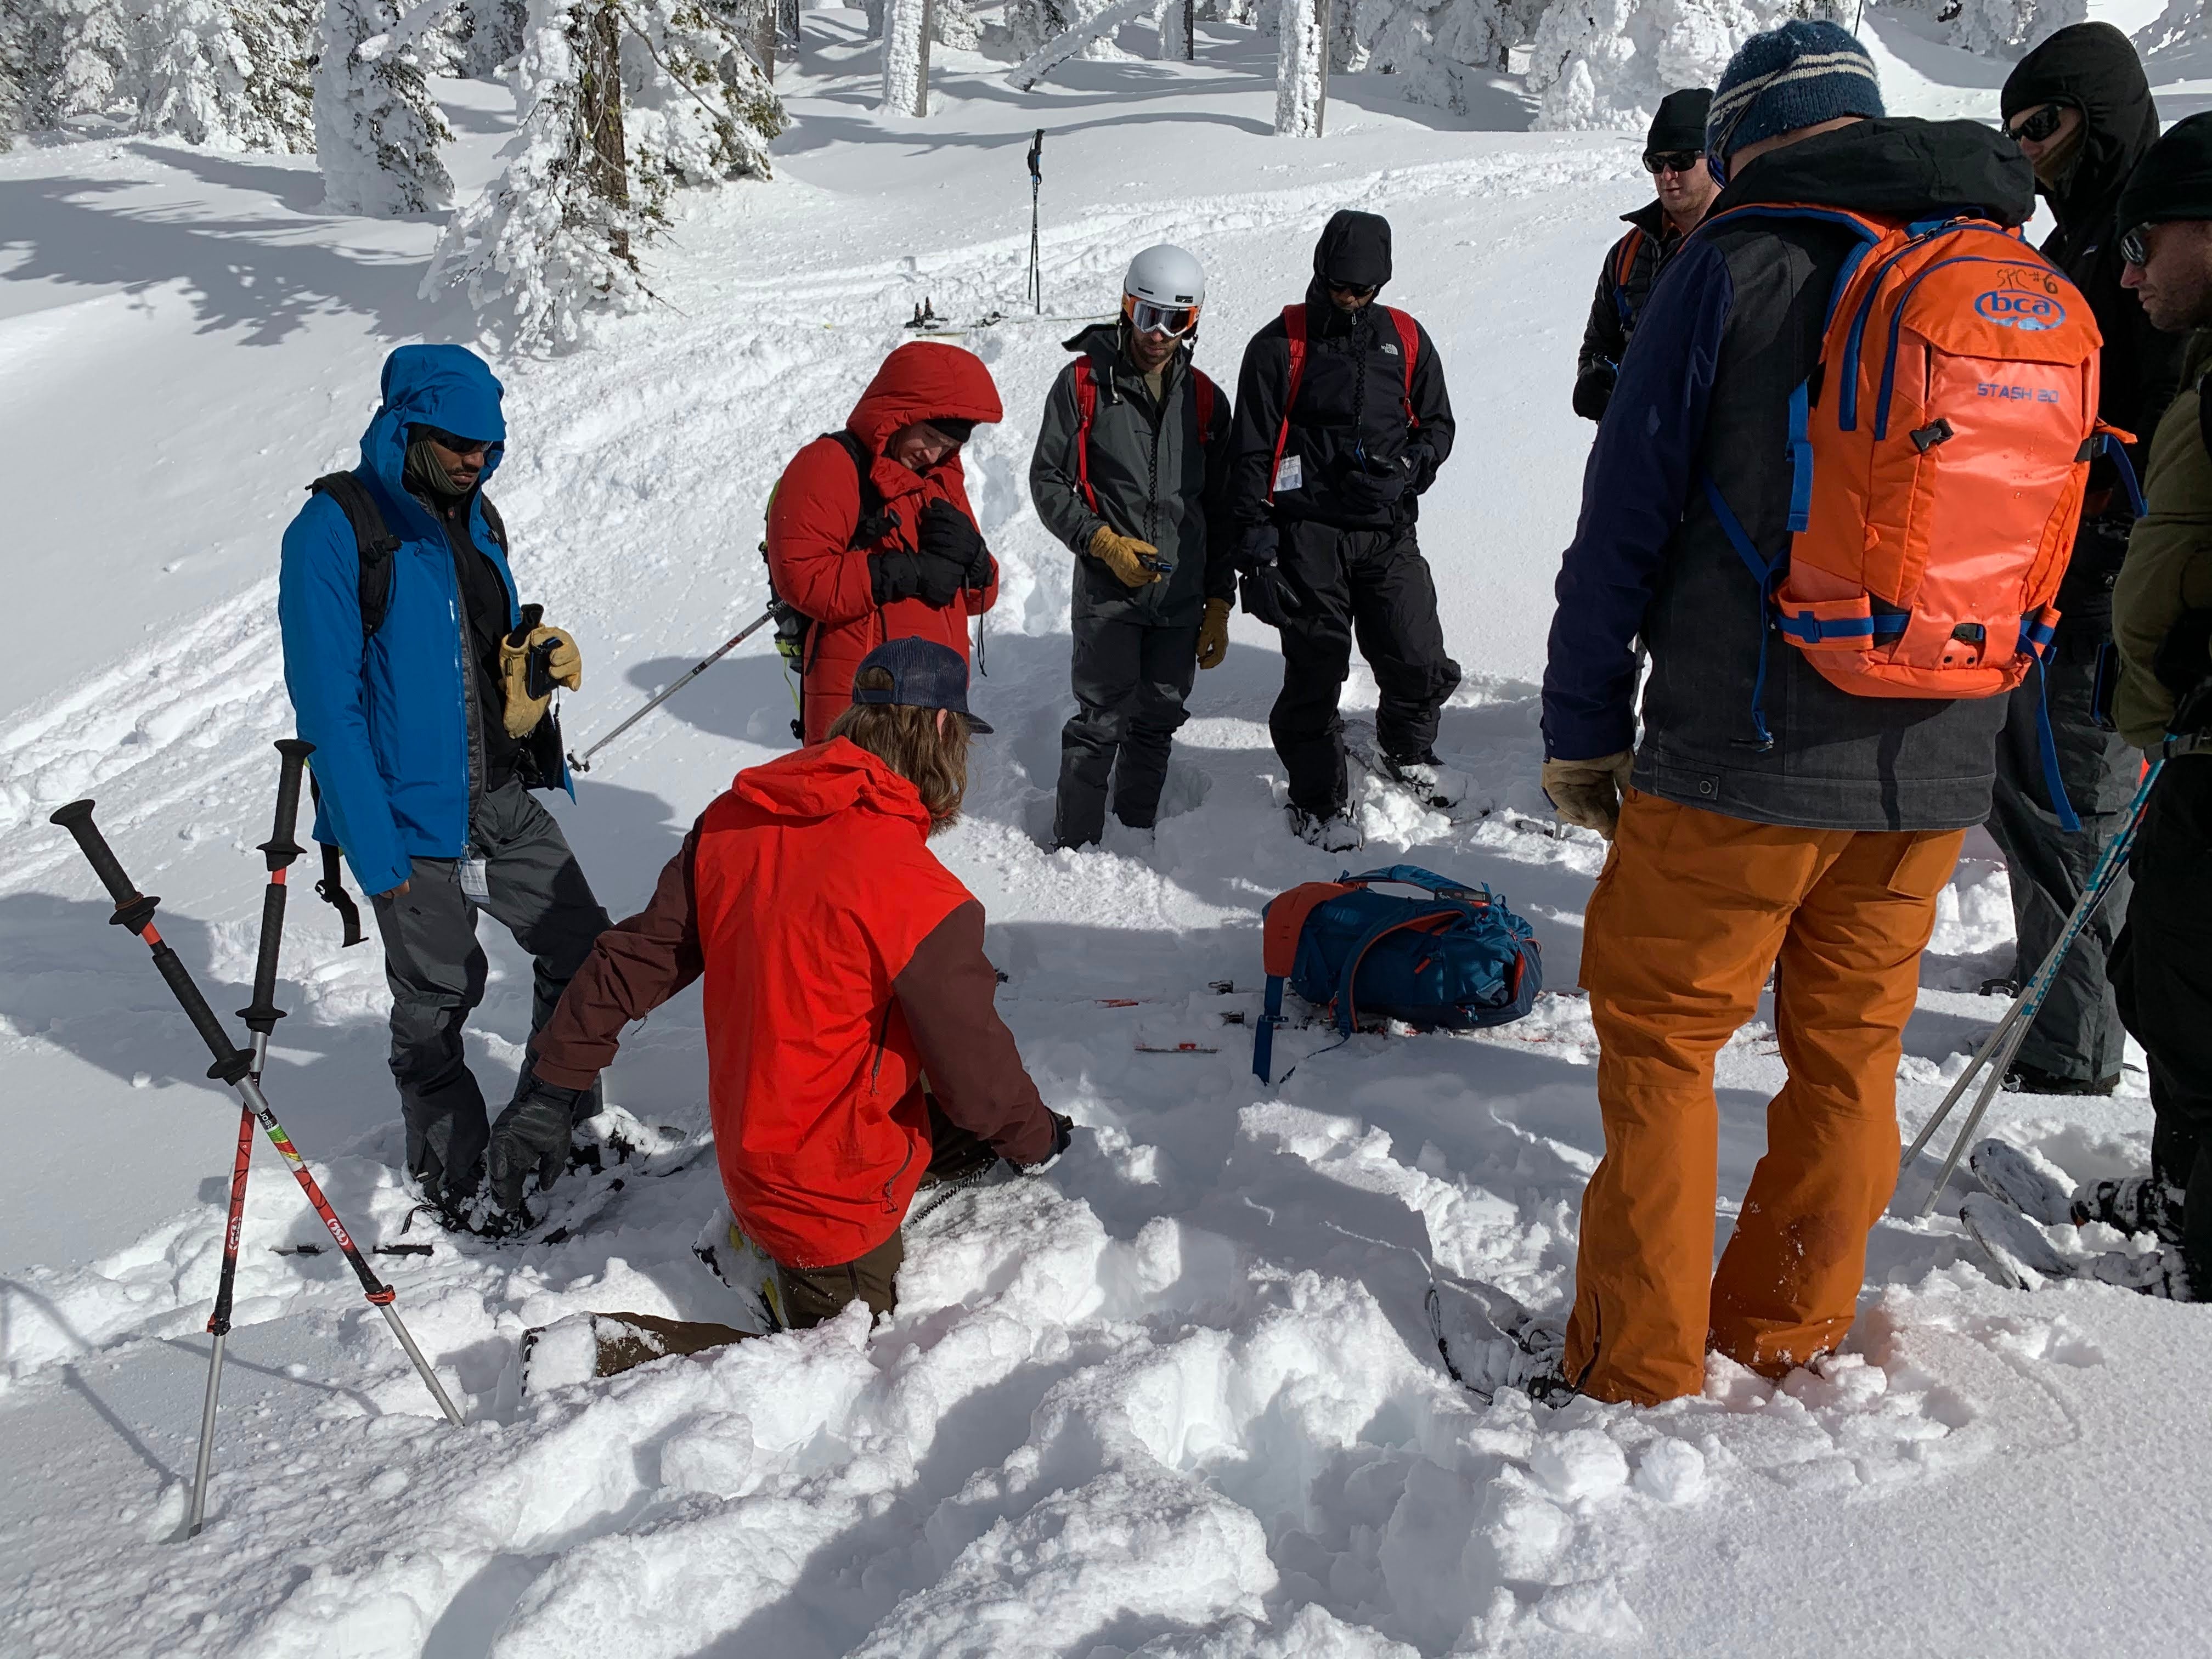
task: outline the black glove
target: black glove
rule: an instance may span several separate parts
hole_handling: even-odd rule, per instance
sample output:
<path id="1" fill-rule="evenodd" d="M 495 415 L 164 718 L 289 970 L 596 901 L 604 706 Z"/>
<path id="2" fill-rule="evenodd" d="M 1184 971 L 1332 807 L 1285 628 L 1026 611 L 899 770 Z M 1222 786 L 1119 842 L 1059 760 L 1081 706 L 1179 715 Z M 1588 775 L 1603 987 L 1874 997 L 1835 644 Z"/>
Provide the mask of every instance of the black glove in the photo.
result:
<path id="1" fill-rule="evenodd" d="M 1275 563 L 1256 565 L 1239 579 L 1243 611 L 1267 625 L 1281 628 L 1304 610 L 1304 604 Z"/>
<path id="2" fill-rule="evenodd" d="M 1056 1157 L 1066 1152 L 1072 1143 L 1073 1123 L 1070 1117 L 1048 1109 L 1054 1125 L 1054 1141 L 1050 1156 Z"/>
<path id="3" fill-rule="evenodd" d="M 1594 422 L 1601 421 L 1608 404 L 1617 380 L 1617 370 L 1610 362 L 1600 362 L 1582 373 L 1577 380 L 1572 394 L 1572 411 L 1577 416 Z"/>
<path id="4" fill-rule="evenodd" d="M 589 1091 L 558 1087 L 531 1075 L 492 1127 L 489 1155 L 489 1191 L 501 1210 L 511 1215 L 522 1212 L 524 1176 L 535 1170 L 540 1192 L 549 1189 L 566 1167 L 577 1109 Z"/>
<path id="5" fill-rule="evenodd" d="M 920 550 L 926 559 L 944 561 L 957 568 L 965 586 L 981 588 L 988 585 L 989 574 L 989 553 L 980 531 L 967 516 L 946 500 L 933 500 L 921 515 L 917 534 Z"/>
<path id="6" fill-rule="evenodd" d="M 1411 479 L 1411 458 L 1409 454 L 1395 462 L 1384 462 L 1370 458 L 1358 461 L 1337 484 L 1338 494 L 1356 511 L 1370 514 L 1388 510 L 1403 495 Z"/>
<path id="7" fill-rule="evenodd" d="M 918 555 L 900 550 L 869 555 L 872 599 L 878 606 L 920 596 L 923 590 L 923 564 Z"/>
<path id="8" fill-rule="evenodd" d="M 1278 562 L 1279 549 L 1279 530 L 1273 522 L 1250 526 L 1244 531 L 1236 565 L 1240 571 L 1248 572 L 1260 565 L 1273 565 Z"/>

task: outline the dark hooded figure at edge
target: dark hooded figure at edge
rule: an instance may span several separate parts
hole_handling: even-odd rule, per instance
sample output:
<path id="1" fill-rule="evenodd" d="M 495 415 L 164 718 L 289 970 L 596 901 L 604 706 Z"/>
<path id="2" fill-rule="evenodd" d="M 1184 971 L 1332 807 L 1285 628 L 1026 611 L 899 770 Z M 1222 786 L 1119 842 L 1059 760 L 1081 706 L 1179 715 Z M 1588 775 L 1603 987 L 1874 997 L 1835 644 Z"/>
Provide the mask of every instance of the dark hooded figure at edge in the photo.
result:
<path id="1" fill-rule="evenodd" d="M 2105 846 L 2117 832 L 2136 783 L 2138 755 L 2121 735 L 2098 727 L 2093 710 L 2100 657 L 2112 641 L 2112 595 L 2136 516 L 2112 461 L 2095 462 L 2073 556 L 2055 603 L 2061 613 L 2045 687 L 2033 676 L 2014 692 L 1998 750 L 1997 782 L 1989 827 L 2008 866 L 2017 945 L 2012 980 L 2024 982 L 2050 951 Z M 2021 60 L 2002 88 L 2002 121 L 2031 164 L 2057 223 L 2041 251 L 2081 288 L 2101 331 L 2100 417 L 2137 439 L 2130 454 L 2140 472 L 2151 433 L 2178 385 L 2183 337 L 2156 331 L 2121 282 L 2118 196 L 2160 128 L 2144 71 L 2129 40 L 2110 24 L 2091 21 L 2058 30 Z M 2116 890 L 2072 947 L 2016 1059 L 2013 1089 L 2034 1093 L 2111 1093 L 2120 1079 L 2124 1034 L 2107 974 L 2107 958 L 2127 908 L 2129 875 L 2120 874 Z M 2061 783 L 2082 828 L 2073 833 L 2062 827 L 2045 777 L 2039 706 L 2046 696 Z"/>
<path id="2" fill-rule="evenodd" d="M 572 1123 L 508 1110 L 494 1127 L 464 1053 L 463 1025 L 485 994 L 488 962 L 475 934 L 478 911 L 488 910 L 535 959 L 532 1031 L 543 1026 L 608 921 L 556 821 L 528 793 L 569 783 L 546 696 L 530 696 L 521 666 L 532 644 L 551 644 L 554 679 L 574 689 L 581 684 L 576 642 L 558 629 L 534 628 L 516 645 L 520 611 L 505 538 L 482 493 L 506 447 L 501 386 L 480 357 L 456 344 L 413 344 L 393 350 L 383 368 L 381 404 L 362 440 L 358 480 L 394 539 L 380 620 L 367 628 L 358 536 L 336 497 L 319 487 L 284 532 L 278 599 L 285 673 L 301 737 L 314 744 L 318 842 L 337 846 L 374 908 L 392 996 L 390 1062 L 406 1124 L 407 1169 L 447 1224 L 502 1228 L 501 1216 L 471 1213 L 488 1164 L 503 1214 L 519 1211 L 525 1174 L 556 1175 L 567 1159 Z M 526 1063 L 515 1097 L 521 1102 L 532 1080 Z"/>
<path id="3" fill-rule="evenodd" d="M 1230 491 L 1246 611 L 1281 631 L 1285 684 L 1269 717 L 1273 742 L 1288 772 L 1292 825 L 1302 836 L 1335 850 L 1359 844 L 1347 815 L 1348 781 L 1338 702 L 1355 638 L 1378 684 L 1377 736 L 1387 760 L 1410 782 L 1431 766 L 1440 708 L 1461 680 L 1460 666 L 1446 654 L 1431 574 L 1415 538 L 1419 500 L 1450 452 L 1455 429 L 1440 360 L 1425 329 L 1376 301 L 1392 275 L 1390 226 L 1380 216 L 1346 210 L 1334 215 L 1319 239 L 1306 299 L 1261 328 L 1247 345 L 1238 380 Z M 1292 328 L 1305 337 L 1303 369 L 1291 390 Z"/>

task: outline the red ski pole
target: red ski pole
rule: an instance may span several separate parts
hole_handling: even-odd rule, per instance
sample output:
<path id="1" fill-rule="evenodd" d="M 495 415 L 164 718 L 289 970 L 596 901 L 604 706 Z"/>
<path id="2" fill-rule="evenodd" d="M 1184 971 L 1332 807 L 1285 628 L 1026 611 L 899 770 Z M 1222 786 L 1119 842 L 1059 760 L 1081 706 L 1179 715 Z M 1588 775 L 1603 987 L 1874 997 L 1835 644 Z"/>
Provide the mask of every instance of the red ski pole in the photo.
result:
<path id="1" fill-rule="evenodd" d="M 140 895 L 93 820 L 94 802 L 86 799 L 63 806 L 49 820 L 70 831 L 117 904 L 111 922 L 125 927 L 147 944 L 157 969 L 215 1059 L 206 1074 L 236 1088 L 245 1106 L 285 1160 L 311 1205 L 359 1279 L 367 1301 L 378 1309 L 447 1419 L 458 1427 L 463 1419 L 393 1307 L 396 1292 L 376 1278 L 273 1112 L 255 1078 L 253 1056 L 233 1044 L 180 959 L 152 925 L 159 898 Z"/>
<path id="2" fill-rule="evenodd" d="M 302 850 L 294 841 L 303 764 L 314 745 L 290 738 L 275 744 L 281 756 L 277 800 L 270 839 L 261 844 L 270 877 L 264 895 L 252 1004 L 239 1012 L 252 1036 L 251 1079 L 258 1085 L 264 1070 L 269 1039 L 276 1021 L 284 1015 L 273 1000 L 285 908 L 287 871 Z M 211 1338 L 210 1360 L 185 1537 L 197 1537 L 203 1527 L 225 1343 L 230 1328 L 235 1278 L 256 1121 L 252 1108 L 242 1106 L 217 1293 L 206 1328 Z"/>

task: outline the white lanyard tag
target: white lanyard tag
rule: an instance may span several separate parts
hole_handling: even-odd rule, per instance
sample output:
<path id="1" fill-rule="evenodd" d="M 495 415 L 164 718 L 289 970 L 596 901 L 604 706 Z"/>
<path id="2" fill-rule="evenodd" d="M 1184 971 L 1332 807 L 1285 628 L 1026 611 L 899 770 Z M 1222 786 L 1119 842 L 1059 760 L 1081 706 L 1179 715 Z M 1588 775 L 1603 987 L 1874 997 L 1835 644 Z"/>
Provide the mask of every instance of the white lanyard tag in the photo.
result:
<path id="1" fill-rule="evenodd" d="M 460 886 L 465 897 L 472 903 L 481 906 L 489 904 L 488 872 L 488 860 L 473 856 L 462 860 L 459 868 Z"/>
<path id="2" fill-rule="evenodd" d="M 1286 453 L 1278 463 L 1273 477 L 1273 490 L 1278 494 L 1301 489 L 1303 480 L 1302 459 L 1297 453 Z"/>

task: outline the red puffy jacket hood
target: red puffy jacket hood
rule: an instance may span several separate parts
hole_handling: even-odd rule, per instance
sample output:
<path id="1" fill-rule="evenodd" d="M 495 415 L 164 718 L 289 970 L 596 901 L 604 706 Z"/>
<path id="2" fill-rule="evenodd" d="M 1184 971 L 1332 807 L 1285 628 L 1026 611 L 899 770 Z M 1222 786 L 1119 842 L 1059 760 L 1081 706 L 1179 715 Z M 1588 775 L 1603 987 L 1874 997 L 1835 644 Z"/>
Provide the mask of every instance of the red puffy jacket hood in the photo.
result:
<path id="1" fill-rule="evenodd" d="M 990 373 L 979 357 L 963 349 L 936 342 L 911 342 L 897 348 L 886 358 L 854 408 L 846 426 L 877 455 L 894 432 L 915 422 L 939 417 L 994 424 L 1003 420 L 1003 409 Z"/>
<path id="2" fill-rule="evenodd" d="M 932 823 L 915 786 L 875 756 L 843 738 L 793 752 L 767 764 L 740 772 L 732 781 L 732 794 L 763 815 L 796 825 L 816 822 L 855 807 L 915 822 L 926 837 Z"/>

